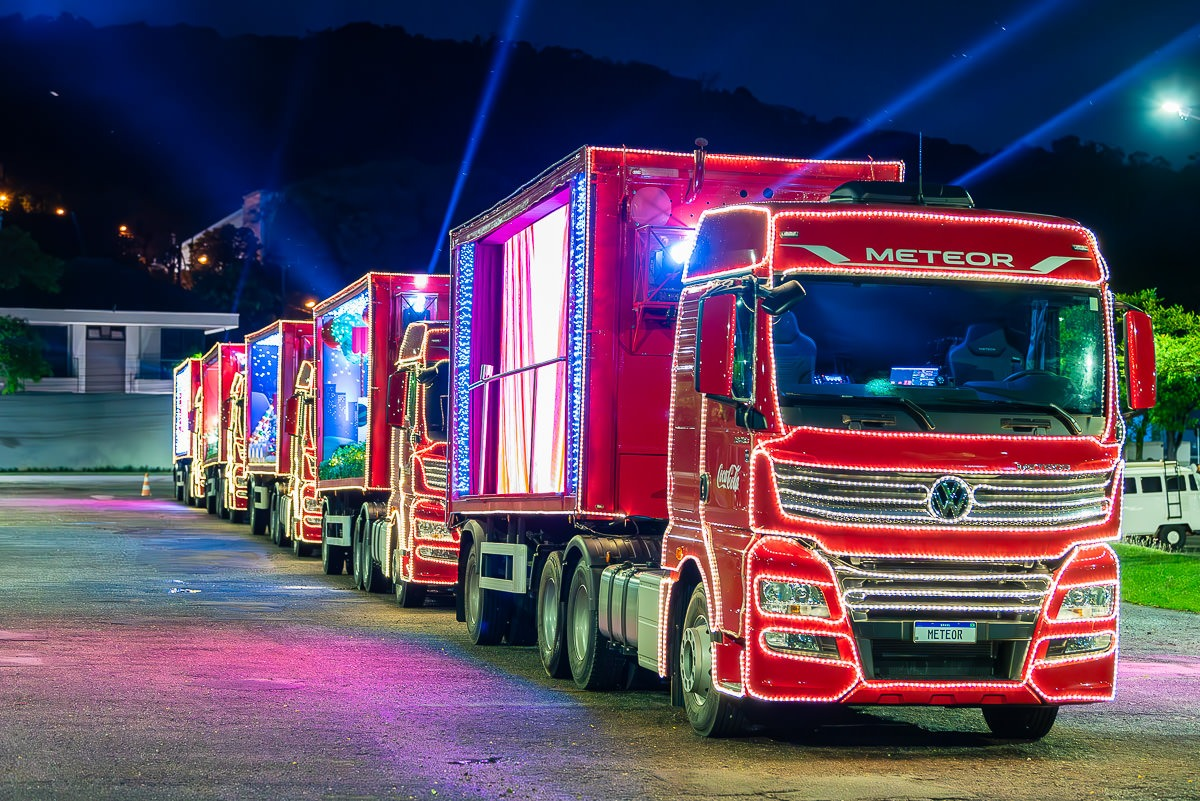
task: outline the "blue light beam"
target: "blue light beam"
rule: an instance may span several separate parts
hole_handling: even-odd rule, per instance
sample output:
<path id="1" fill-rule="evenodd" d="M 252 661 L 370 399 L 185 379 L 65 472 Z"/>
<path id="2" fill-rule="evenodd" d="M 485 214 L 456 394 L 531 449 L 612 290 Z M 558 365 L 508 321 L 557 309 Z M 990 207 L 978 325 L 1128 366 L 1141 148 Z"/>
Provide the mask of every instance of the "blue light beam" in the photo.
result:
<path id="1" fill-rule="evenodd" d="M 975 68 L 985 64 L 988 56 L 1015 40 L 1020 33 L 1062 7 L 1076 0 L 1037 0 L 1015 22 L 1001 27 L 962 52 L 969 57 L 956 58 L 933 72 L 906 91 L 893 98 L 863 121 L 859 126 L 819 152 L 816 158 L 825 159 L 844 151 L 856 142 L 879 128 L 882 123 L 876 121 L 888 117 L 895 117 L 951 81 L 965 77 Z"/>
<path id="2" fill-rule="evenodd" d="M 469 174 L 495 98 L 507 67 L 511 49 L 510 45 L 516 36 L 519 22 L 527 0 L 513 0 L 503 34 L 497 45 L 492 66 L 479 103 L 460 167 L 426 272 L 433 273 L 442 254 L 443 243 L 446 238 L 466 181 Z"/>
<path id="3" fill-rule="evenodd" d="M 1130 67 L 1039 126 L 1026 134 L 952 182 L 957 185 L 966 185 L 978 180 L 1010 159 L 1023 149 L 1035 147 L 1035 142 L 1045 137 L 1048 133 L 1092 107 L 1099 101 L 1126 85 L 1146 71 L 1190 46 L 1195 46 L 1200 35 L 1200 23 L 1171 40 L 1167 45 Z"/>

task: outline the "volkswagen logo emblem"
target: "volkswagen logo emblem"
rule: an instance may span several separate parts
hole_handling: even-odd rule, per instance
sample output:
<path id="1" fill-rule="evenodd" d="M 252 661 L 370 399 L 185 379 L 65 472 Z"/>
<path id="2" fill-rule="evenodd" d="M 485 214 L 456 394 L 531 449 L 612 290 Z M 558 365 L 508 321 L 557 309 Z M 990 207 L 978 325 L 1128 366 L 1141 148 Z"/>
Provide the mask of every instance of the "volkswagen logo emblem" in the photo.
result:
<path id="1" fill-rule="evenodd" d="M 955 476 L 946 476 L 939 479 L 932 485 L 928 502 L 928 508 L 931 515 L 938 519 L 950 522 L 956 522 L 964 518 L 969 512 L 972 506 L 973 498 L 969 485 L 963 480 Z"/>

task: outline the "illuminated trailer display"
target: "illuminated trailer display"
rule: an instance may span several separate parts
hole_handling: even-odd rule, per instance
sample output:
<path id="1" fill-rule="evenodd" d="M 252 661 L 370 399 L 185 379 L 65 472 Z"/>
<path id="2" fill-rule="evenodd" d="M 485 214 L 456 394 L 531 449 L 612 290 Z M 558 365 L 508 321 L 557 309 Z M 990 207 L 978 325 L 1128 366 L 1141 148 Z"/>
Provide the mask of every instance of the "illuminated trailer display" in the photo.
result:
<path id="1" fill-rule="evenodd" d="M 291 454 L 283 434 L 283 405 L 293 393 L 301 365 L 313 359 L 313 325 L 311 321 L 277 321 L 245 337 L 247 362 L 243 425 L 246 441 L 242 450 L 245 454 L 248 479 L 249 523 L 254 534 L 274 533 L 272 516 L 277 508 L 279 496 L 288 492 L 287 478 L 291 473 Z"/>
<path id="2" fill-rule="evenodd" d="M 199 460 L 200 470 L 193 469 L 192 483 L 193 497 L 202 498 L 208 511 L 221 517 L 240 520 L 247 510 L 246 476 L 239 432 L 244 426 L 244 420 L 240 414 L 240 404 L 244 396 L 246 359 L 244 343 L 217 343 L 201 358 L 201 384 L 197 401 L 193 445 L 195 458 Z"/>
<path id="3" fill-rule="evenodd" d="M 192 504 L 191 485 L 191 473 L 195 455 L 193 448 L 193 431 L 196 416 L 195 405 L 201 381 L 201 359 L 193 357 L 185 359 L 173 369 L 172 433 L 172 474 L 176 500 Z"/>

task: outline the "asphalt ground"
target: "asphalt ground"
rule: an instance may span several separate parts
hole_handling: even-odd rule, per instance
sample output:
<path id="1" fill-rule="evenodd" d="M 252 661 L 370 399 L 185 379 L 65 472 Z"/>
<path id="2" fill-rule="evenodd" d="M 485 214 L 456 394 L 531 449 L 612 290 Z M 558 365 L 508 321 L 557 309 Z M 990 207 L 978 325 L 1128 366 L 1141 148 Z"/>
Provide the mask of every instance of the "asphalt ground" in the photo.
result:
<path id="1" fill-rule="evenodd" d="M 591 694 L 543 676 L 532 648 L 475 648 L 446 607 L 400 610 L 389 596 L 368 596 L 353 589 L 350 577 L 323 577 L 317 559 L 298 560 L 248 531 L 171 500 L 170 476 L 151 475 L 151 498 L 141 498 L 142 476 L 0 476 L 0 799 L 782 799 L 1198 799 L 1200 789 L 1200 616 L 1124 605 L 1117 701 L 1062 709 L 1053 732 L 1036 744 L 993 740 L 976 710 L 922 708 L 792 709 L 749 737 L 723 741 L 698 739 L 661 688 Z"/>

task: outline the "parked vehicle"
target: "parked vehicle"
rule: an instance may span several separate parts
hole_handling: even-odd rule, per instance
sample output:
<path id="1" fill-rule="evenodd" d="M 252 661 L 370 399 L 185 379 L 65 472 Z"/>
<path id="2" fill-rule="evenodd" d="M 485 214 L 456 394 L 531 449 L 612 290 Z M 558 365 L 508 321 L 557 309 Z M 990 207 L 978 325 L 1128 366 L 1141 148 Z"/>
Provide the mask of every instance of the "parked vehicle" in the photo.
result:
<path id="1" fill-rule="evenodd" d="M 696 732 L 714 737 L 739 731 L 747 701 L 975 706 L 998 736 L 1032 739 L 1049 732 L 1060 705 L 1108 700 L 1114 695 L 1118 563 L 1107 542 L 1117 538 L 1122 489 L 1115 329 L 1121 312 L 1132 407 L 1154 405 L 1153 344 L 1148 316 L 1116 308 L 1094 235 L 1075 222 L 1037 215 L 977 210 L 964 190 L 905 182 L 898 163 L 804 161 L 584 147 L 453 233 L 447 500 L 451 533 L 459 534 L 458 614 L 477 644 L 536 642 L 544 670 L 590 690 L 616 686 L 637 666 L 667 679 Z"/>
<path id="2" fill-rule="evenodd" d="M 1158 544 L 1170 550 L 1181 550 L 1200 522 L 1200 483 L 1197 478 L 1197 466 L 1166 461 L 1126 462 L 1124 476 L 1124 496 L 1121 518 L 1122 539 L 1141 544 Z"/>
<path id="3" fill-rule="evenodd" d="M 248 521 L 253 534 L 260 535 L 267 533 L 277 497 L 288 492 L 287 484 L 291 469 L 291 452 L 282 446 L 282 405 L 293 393 L 300 366 L 305 360 L 311 361 L 313 350 L 313 323 L 309 321 L 277 321 L 245 337 L 247 363 L 245 396 L 240 413 L 245 420 L 239 430 L 245 434 L 245 443 L 239 443 L 239 451 L 245 454 L 248 479 Z"/>
<path id="4" fill-rule="evenodd" d="M 445 276 L 370 273 L 314 307 L 314 359 L 299 370 L 295 395 L 286 414 L 291 447 L 304 458 L 293 458 L 288 494 L 279 496 L 279 519 L 299 556 L 320 547 L 324 572 L 339 575 L 347 566 L 361 589 L 374 592 L 388 591 L 400 563 L 391 554 L 401 541 L 402 497 L 411 480 L 404 460 L 409 448 L 428 451 L 422 431 L 394 428 L 400 416 L 388 414 L 388 388 L 400 393 L 414 368 L 423 364 L 424 354 L 437 351 L 433 343 L 419 345 L 417 354 L 400 359 L 406 331 L 417 323 L 425 333 L 429 323 L 448 311 L 448 280 Z M 423 590 L 410 587 L 416 579 L 409 563 L 398 594 L 413 604 Z M 396 442 L 396 436 L 407 436 L 407 443 Z"/>
<path id="5" fill-rule="evenodd" d="M 245 379 L 245 345 L 241 343 L 217 343 L 201 358 L 201 384 L 194 407 L 193 434 L 193 451 L 201 469 L 192 471 L 192 497 L 200 499 L 210 513 L 239 522 L 247 510 L 246 473 L 238 432 L 244 425 L 244 418 L 234 412 L 244 395 Z"/>
<path id="6" fill-rule="evenodd" d="M 172 476 L 176 500 L 191 502 L 191 472 L 194 458 L 192 429 L 194 425 L 196 400 L 200 385 L 201 363 L 200 358 L 188 358 L 180 362 L 173 370 L 172 437 Z"/>

